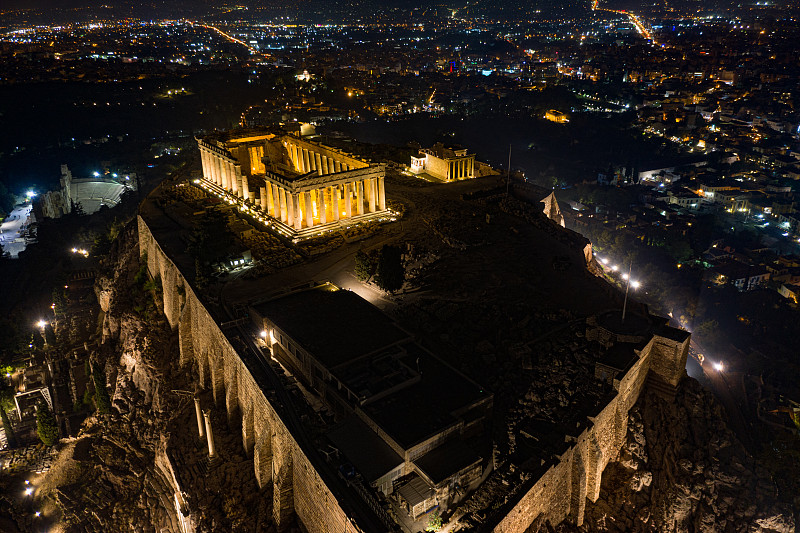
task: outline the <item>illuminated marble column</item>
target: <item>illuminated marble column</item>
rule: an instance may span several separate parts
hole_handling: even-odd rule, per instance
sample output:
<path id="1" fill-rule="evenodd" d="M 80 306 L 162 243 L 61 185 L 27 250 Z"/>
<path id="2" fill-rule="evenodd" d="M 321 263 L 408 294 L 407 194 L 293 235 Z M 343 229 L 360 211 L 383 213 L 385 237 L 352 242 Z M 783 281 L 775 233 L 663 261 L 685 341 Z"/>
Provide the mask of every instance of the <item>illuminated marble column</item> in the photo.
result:
<path id="1" fill-rule="evenodd" d="M 207 171 L 207 163 L 206 154 L 202 146 L 200 148 L 201 163 L 202 169 L 202 178 L 206 178 L 208 174 Z"/>
<path id="2" fill-rule="evenodd" d="M 217 178 L 215 158 L 214 154 L 209 151 L 207 154 L 209 165 L 209 169 L 210 181 L 215 184 L 217 184 Z"/>
<path id="3" fill-rule="evenodd" d="M 294 205 L 292 197 L 284 188 L 280 188 L 280 204 L 282 212 L 281 217 L 282 222 L 290 226 L 294 224 Z"/>
<path id="4" fill-rule="evenodd" d="M 211 421 L 211 411 L 206 409 L 203 413 L 205 421 L 205 425 L 208 447 L 209 458 L 213 458 L 216 456 L 215 447 L 212 428 Z"/>
<path id="5" fill-rule="evenodd" d="M 275 208 L 276 198 L 273 192 L 273 188 L 271 184 L 267 182 L 264 188 L 267 202 L 263 209 L 266 213 L 276 219 L 276 212 Z"/>
<path id="6" fill-rule="evenodd" d="M 307 173 L 310 172 L 309 154 L 308 150 L 304 148 L 303 150 L 302 148 L 303 156 L 303 173 Z"/>
<path id="7" fill-rule="evenodd" d="M 318 203 L 320 223 L 323 224 L 327 223 L 327 214 L 326 212 L 327 208 L 327 204 L 325 198 L 326 188 L 321 188 L 317 190 L 317 194 L 319 199 L 319 205 Z"/>
<path id="8" fill-rule="evenodd" d="M 381 176 L 377 178 L 378 192 L 378 207 L 380 211 L 386 210 L 385 189 L 384 182 L 384 178 L 385 177 Z"/>
<path id="9" fill-rule="evenodd" d="M 219 187 L 222 187 L 222 178 L 219 158 L 217 153 L 212 152 L 212 165 L 214 170 L 215 182 Z"/>
<path id="10" fill-rule="evenodd" d="M 342 169 L 343 171 L 347 171 L 349 170 L 349 166 L 345 163 L 342 163 Z"/>
<path id="11" fill-rule="evenodd" d="M 287 223 L 287 210 L 285 190 L 272 183 L 273 198 L 274 202 L 273 208 L 275 213 L 274 217 L 281 220 L 282 222 Z"/>
<path id="12" fill-rule="evenodd" d="M 323 174 L 322 169 L 321 155 L 320 154 L 315 152 L 314 155 L 314 168 L 320 176 Z"/>
<path id="13" fill-rule="evenodd" d="M 204 422 L 201 409 L 200 402 L 200 398 L 195 395 L 194 400 L 196 414 L 196 418 L 198 427 L 199 437 L 201 440 L 205 435 L 204 426 Z"/>
<path id="14" fill-rule="evenodd" d="M 345 183 L 344 188 L 345 193 L 344 197 L 345 205 L 345 215 L 348 219 L 352 217 L 352 191 L 350 183 Z"/>
<path id="15" fill-rule="evenodd" d="M 229 180 L 233 194 L 242 197 L 243 195 L 239 185 L 240 185 L 238 178 L 240 174 L 239 175 L 235 172 L 235 168 L 233 163 L 227 160 L 226 164 Z M 247 200 L 247 195 L 243 197 Z"/>
<path id="16" fill-rule="evenodd" d="M 291 144 L 289 145 L 290 151 L 290 155 L 294 170 L 297 171 L 299 170 L 299 163 L 297 146 L 293 145 L 295 144 Z"/>
<path id="17" fill-rule="evenodd" d="M 271 186 L 268 193 L 268 187 L 259 187 L 260 201 L 260 206 L 261 210 L 265 213 L 270 214 L 270 205 L 272 202 Z"/>
<path id="18" fill-rule="evenodd" d="M 214 178 L 214 183 L 221 187 L 222 180 L 221 177 L 218 158 L 217 159 L 217 154 L 212 152 L 212 166 Z"/>
<path id="19" fill-rule="evenodd" d="M 314 226 L 313 217 L 313 213 L 311 201 L 311 195 L 310 191 L 305 191 L 304 196 L 304 210 L 306 225 L 309 229 Z"/>
<path id="20" fill-rule="evenodd" d="M 333 163 L 332 159 L 326 156 L 323 156 L 323 166 L 324 172 L 326 175 L 334 173 L 333 172 L 333 167 L 332 163 Z"/>
<path id="21" fill-rule="evenodd" d="M 245 200 L 252 200 L 251 196 L 251 192 L 249 186 L 248 178 L 246 175 L 242 175 L 240 165 L 235 165 L 234 169 L 235 175 L 235 180 L 241 184 L 241 188 L 242 194 Z"/>
<path id="22" fill-rule="evenodd" d="M 206 162 L 206 179 L 213 183 L 214 181 L 213 163 L 212 158 L 212 154 L 206 149 L 204 150 Z"/>
<path id="23" fill-rule="evenodd" d="M 293 206 L 294 214 L 294 221 L 295 229 L 298 230 L 302 229 L 302 212 L 300 208 L 300 193 L 291 193 L 291 201 Z"/>
<path id="24" fill-rule="evenodd" d="M 336 174 L 337 173 L 342 171 L 342 166 L 340 162 L 341 161 L 336 160 L 334 164 Z"/>
<path id="25" fill-rule="evenodd" d="M 219 176 L 219 172 L 217 163 L 216 154 L 210 151 L 209 157 L 211 169 L 212 181 L 214 184 L 219 185 L 220 180 Z"/>
<path id="26" fill-rule="evenodd" d="M 355 183 L 356 188 L 357 192 L 357 211 L 358 215 L 364 215 L 364 181 L 362 180 Z"/>
<path id="27" fill-rule="evenodd" d="M 219 174 L 221 182 L 221 186 L 227 191 L 230 191 L 230 184 L 228 178 L 227 171 L 225 163 L 221 157 L 217 157 L 217 165 L 219 170 Z"/>
<path id="28" fill-rule="evenodd" d="M 370 178 L 363 181 L 367 190 L 368 208 L 370 213 L 375 212 L 376 202 L 376 196 L 375 191 L 376 187 L 375 180 Z"/>
<path id="29" fill-rule="evenodd" d="M 336 185 L 331 187 L 331 193 L 332 213 L 334 221 L 338 221 L 340 216 L 339 195 L 339 187 L 340 186 Z"/>

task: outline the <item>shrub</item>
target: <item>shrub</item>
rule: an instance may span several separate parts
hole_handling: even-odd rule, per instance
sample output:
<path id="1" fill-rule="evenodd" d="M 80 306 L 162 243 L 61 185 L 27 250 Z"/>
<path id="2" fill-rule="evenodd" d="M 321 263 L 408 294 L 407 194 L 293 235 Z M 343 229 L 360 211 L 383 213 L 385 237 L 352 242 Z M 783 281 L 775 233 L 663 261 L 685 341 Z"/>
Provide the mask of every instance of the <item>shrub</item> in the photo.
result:
<path id="1" fill-rule="evenodd" d="M 402 287 L 405 280 L 405 270 L 402 261 L 402 255 L 399 247 L 388 245 L 384 245 L 381 249 L 378 258 L 376 273 L 376 284 L 382 289 L 391 293 L 398 290 Z"/>
<path id="2" fill-rule="evenodd" d="M 36 415 L 37 433 L 42 443 L 48 446 L 54 445 L 59 439 L 60 433 L 57 421 L 55 417 L 46 404 L 42 404 L 37 409 Z"/>

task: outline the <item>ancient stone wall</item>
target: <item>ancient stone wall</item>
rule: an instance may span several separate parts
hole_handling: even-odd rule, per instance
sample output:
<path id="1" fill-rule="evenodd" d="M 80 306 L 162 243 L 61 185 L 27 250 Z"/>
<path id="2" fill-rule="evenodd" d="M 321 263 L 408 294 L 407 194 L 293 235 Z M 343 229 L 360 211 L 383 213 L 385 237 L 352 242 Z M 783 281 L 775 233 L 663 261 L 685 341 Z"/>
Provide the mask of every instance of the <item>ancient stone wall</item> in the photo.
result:
<path id="1" fill-rule="evenodd" d="M 165 314 L 173 328 L 178 328 L 181 364 L 197 364 L 200 386 L 212 391 L 217 409 L 225 414 L 230 425 L 241 423 L 243 447 L 253 460 L 256 478 L 261 488 L 272 482 L 275 521 L 282 530 L 297 516 L 310 533 L 333 531 L 355 532 L 362 531 L 345 511 L 275 409 L 214 319 L 174 264 L 161 249 L 143 219 L 139 216 L 140 254 L 146 254 L 149 273 L 162 279 Z M 638 354 L 638 361 L 620 378 L 614 380 L 615 394 L 597 415 L 589 418 L 589 424 L 570 447 L 496 524 L 493 530 L 498 533 L 522 533 L 538 518 L 545 518 L 555 525 L 566 519 L 582 525 L 586 499 L 596 501 L 599 495 L 602 473 L 608 463 L 616 458 L 625 437 L 629 412 L 637 400 L 652 369 L 662 380 L 674 384 L 682 376 L 689 342 L 654 337 Z"/>
<path id="2" fill-rule="evenodd" d="M 197 364 L 201 388 L 212 390 L 217 416 L 226 416 L 230 425 L 241 424 L 243 445 L 246 453 L 252 458 L 257 481 L 262 488 L 272 483 L 274 519 L 280 531 L 289 526 L 296 516 L 310 533 L 333 531 L 358 533 L 362 531 L 347 514 L 311 462 L 214 319 L 198 298 L 177 267 L 162 250 L 143 219 L 138 217 L 140 253 L 147 256 L 148 271 L 152 277 L 160 276 L 163 288 L 164 312 L 171 326 L 178 329 L 181 365 Z"/>
<path id="3" fill-rule="evenodd" d="M 639 353 L 639 358 L 623 377 L 614 381 L 615 395 L 596 416 L 589 418 L 590 424 L 580 435 L 573 446 L 559 458 L 559 462 L 547 471 L 505 516 L 501 518 L 492 531 L 499 533 L 524 533 L 536 518 L 545 518 L 555 525 L 567 519 L 578 525 L 583 523 L 584 511 L 587 498 L 593 502 L 599 498 L 602 473 L 609 462 L 616 459 L 626 436 L 629 412 L 636 402 L 644 387 L 652 369 L 670 382 L 677 382 L 676 376 L 682 375 L 683 367 L 678 368 L 681 359 L 680 350 L 684 350 L 688 343 L 678 343 L 656 336 Z M 682 360 L 685 366 L 685 356 Z"/>

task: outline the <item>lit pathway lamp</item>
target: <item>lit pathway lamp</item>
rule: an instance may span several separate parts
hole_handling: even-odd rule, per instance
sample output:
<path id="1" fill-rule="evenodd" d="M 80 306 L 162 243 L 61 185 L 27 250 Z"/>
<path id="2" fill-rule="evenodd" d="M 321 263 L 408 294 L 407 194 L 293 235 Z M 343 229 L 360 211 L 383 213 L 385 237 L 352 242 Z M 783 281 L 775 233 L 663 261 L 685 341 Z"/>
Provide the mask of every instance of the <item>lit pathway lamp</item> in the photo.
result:
<path id="1" fill-rule="evenodd" d="M 40 332 L 45 345 L 47 345 L 47 337 L 45 333 L 45 329 L 48 323 L 45 320 L 41 319 L 35 324 L 40 328 Z"/>

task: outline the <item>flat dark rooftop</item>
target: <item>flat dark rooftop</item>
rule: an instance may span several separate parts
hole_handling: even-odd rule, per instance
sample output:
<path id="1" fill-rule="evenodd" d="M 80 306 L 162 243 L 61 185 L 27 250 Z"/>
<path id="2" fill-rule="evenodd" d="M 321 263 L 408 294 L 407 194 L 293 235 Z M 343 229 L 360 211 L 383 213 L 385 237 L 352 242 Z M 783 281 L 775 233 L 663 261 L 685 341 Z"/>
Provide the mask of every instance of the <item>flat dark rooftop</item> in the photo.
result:
<path id="1" fill-rule="evenodd" d="M 407 449 L 456 422 L 454 413 L 489 397 L 490 393 L 414 343 L 404 344 L 407 354 L 401 360 L 411 368 L 420 370 L 421 378 L 419 382 L 374 402 L 365 405 L 361 408 L 385 431 L 399 444 Z"/>
<path id="2" fill-rule="evenodd" d="M 386 315 L 351 291 L 333 289 L 333 285 L 323 285 L 316 288 L 297 292 L 254 306 L 257 312 L 274 323 L 316 358 L 327 368 L 332 370 L 339 366 L 408 338 L 408 334 L 395 325 Z"/>
<path id="3" fill-rule="evenodd" d="M 354 416 L 349 418 L 328 432 L 327 436 L 338 450 L 349 460 L 368 482 L 372 483 L 403 463 L 403 459 L 383 440 L 361 420 Z"/>
<path id="4" fill-rule="evenodd" d="M 482 457 L 469 447 L 459 438 L 455 438 L 427 453 L 414 461 L 415 465 L 437 485 L 458 472 L 482 460 Z"/>

